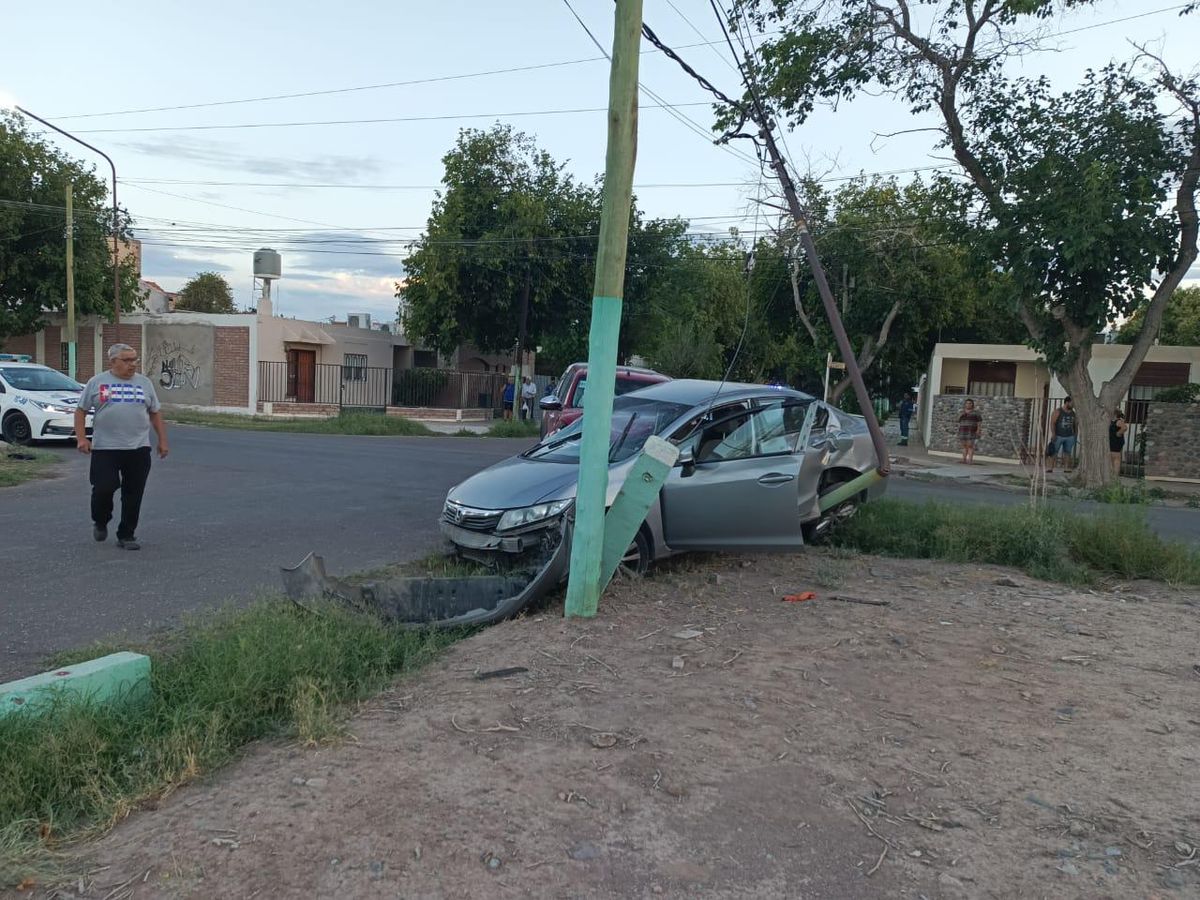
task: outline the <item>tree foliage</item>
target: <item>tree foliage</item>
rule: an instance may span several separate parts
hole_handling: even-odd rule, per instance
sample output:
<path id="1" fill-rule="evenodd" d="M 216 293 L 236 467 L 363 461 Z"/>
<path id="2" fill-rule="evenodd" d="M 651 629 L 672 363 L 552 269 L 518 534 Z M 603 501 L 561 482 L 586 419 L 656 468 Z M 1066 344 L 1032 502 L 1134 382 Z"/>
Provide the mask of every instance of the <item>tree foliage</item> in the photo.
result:
<path id="1" fill-rule="evenodd" d="M 1010 75 L 1005 63 L 1039 44 L 1039 22 L 1071 9 L 1094 5 L 1095 0 L 741 0 L 738 5 L 761 27 L 780 31 L 762 45 L 761 83 L 770 103 L 793 123 L 803 122 L 818 103 L 836 103 L 868 90 L 884 90 L 906 101 L 915 114 L 933 114 L 944 146 L 958 163 L 961 177 L 941 179 L 942 192 L 953 199 L 985 263 L 1004 273 L 1011 305 L 1027 328 L 1027 340 L 1042 352 L 1080 404 L 1084 478 L 1095 485 L 1111 472 L 1103 451 L 1107 412 L 1122 399 L 1157 330 L 1167 302 L 1197 257 L 1196 193 L 1200 178 L 1200 85 L 1195 77 L 1179 77 L 1144 49 L 1135 58 L 1088 73 L 1076 89 L 1056 93 L 1044 79 Z M 1087 368 L 1095 335 L 1113 321 L 1144 306 L 1146 326 L 1117 375 L 1098 391 Z"/>
<path id="2" fill-rule="evenodd" d="M 19 116 L 0 113 L 0 339 L 41 329 L 47 315 L 66 309 L 66 262 L 65 191 L 68 183 L 72 185 L 74 216 L 74 278 L 77 315 L 111 315 L 113 298 L 112 216 L 105 183 L 95 176 L 91 168 L 62 152 L 30 131 Z M 124 265 L 120 276 L 123 307 L 135 306 L 137 276 L 131 265 Z M 128 238 L 129 216 L 120 211 L 121 239 Z"/>
<path id="3" fill-rule="evenodd" d="M 236 311 L 231 288 L 223 276 L 214 272 L 200 272 L 186 283 L 180 292 L 174 308 L 178 311 L 189 311 L 203 313 L 228 314 Z"/>
<path id="4" fill-rule="evenodd" d="M 1161 344 L 1175 346 L 1200 346 L 1200 286 L 1189 286 L 1178 289 L 1168 303 L 1164 313 L 1158 338 Z M 1121 328 L 1117 337 L 1118 343 L 1132 343 L 1141 333 L 1144 327 L 1145 308 L 1137 311 Z"/>

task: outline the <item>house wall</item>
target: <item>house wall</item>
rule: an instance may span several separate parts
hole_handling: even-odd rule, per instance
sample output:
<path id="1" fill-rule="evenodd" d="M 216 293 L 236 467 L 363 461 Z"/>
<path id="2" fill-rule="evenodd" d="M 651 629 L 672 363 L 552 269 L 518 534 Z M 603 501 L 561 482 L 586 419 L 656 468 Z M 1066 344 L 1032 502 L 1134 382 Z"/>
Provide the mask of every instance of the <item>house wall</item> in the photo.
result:
<path id="1" fill-rule="evenodd" d="M 931 431 L 927 446 L 930 451 L 958 452 L 962 449 L 957 437 L 958 419 L 962 413 L 965 400 L 974 399 L 976 409 L 982 417 L 981 437 L 976 446 L 976 455 L 1006 459 L 1019 459 L 1028 431 L 1031 402 L 1028 398 L 1006 397 L 979 397 L 968 395 L 936 395 L 931 405 Z"/>
<path id="2" fill-rule="evenodd" d="M 1200 403 L 1187 404 L 1151 402 L 1148 406 L 1145 428 L 1146 440 L 1145 471 L 1147 479 L 1180 479 L 1200 482 Z"/>
<path id="3" fill-rule="evenodd" d="M 214 381 L 219 376 L 215 363 L 215 329 L 205 323 L 173 324 L 156 322 L 146 324 L 146 348 L 143 354 L 142 371 L 153 381 L 162 403 L 201 406 L 214 406 Z M 246 360 L 229 360 L 222 358 L 220 364 L 224 380 L 238 363 L 245 376 Z"/>

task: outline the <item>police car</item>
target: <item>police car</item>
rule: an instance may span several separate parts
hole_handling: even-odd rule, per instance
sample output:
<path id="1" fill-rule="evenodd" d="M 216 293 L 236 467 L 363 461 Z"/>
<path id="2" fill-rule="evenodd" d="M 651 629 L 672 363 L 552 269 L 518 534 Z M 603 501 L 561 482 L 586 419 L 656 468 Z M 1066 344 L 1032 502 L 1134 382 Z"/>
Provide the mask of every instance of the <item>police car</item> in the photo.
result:
<path id="1" fill-rule="evenodd" d="M 74 414 L 83 386 L 62 373 L 48 367 L 28 362 L 29 357 L 0 353 L 0 434 L 8 443 L 25 444 L 37 440 L 66 440 L 74 437 Z M 92 433 L 92 417 L 89 413 L 86 422 L 88 435 Z"/>

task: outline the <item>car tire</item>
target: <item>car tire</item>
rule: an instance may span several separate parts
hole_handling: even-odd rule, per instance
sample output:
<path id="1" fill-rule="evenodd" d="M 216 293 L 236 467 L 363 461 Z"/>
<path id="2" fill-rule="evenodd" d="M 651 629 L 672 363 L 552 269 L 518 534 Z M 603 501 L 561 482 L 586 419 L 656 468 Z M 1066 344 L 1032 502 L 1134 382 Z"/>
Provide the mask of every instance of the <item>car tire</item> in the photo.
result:
<path id="1" fill-rule="evenodd" d="M 855 495 L 816 519 L 803 524 L 802 528 L 805 544 L 819 544 L 824 542 L 839 522 L 844 521 L 855 514 L 862 501 L 861 495 Z M 852 479 L 850 475 L 837 475 L 823 479 L 818 494 L 823 497 Z"/>
<path id="2" fill-rule="evenodd" d="M 639 529 L 634 539 L 619 564 L 618 569 L 626 574 L 638 576 L 644 575 L 648 570 L 652 562 L 652 555 L 650 543 L 643 530 Z"/>
<path id="3" fill-rule="evenodd" d="M 29 421 L 24 415 L 18 412 L 11 412 L 4 418 L 2 430 L 3 436 L 8 443 L 16 445 L 27 445 L 32 443 L 33 437 Z"/>

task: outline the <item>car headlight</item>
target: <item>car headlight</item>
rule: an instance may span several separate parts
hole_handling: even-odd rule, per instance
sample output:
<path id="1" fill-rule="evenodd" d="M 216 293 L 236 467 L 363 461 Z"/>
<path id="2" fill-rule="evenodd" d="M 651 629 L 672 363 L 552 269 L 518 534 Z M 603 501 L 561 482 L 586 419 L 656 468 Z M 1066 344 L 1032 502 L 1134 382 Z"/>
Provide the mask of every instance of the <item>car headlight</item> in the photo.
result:
<path id="1" fill-rule="evenodd" d="M 60 405 L 50 402 L 37 400 L 33 400 L 32 403 L 39 408 L 45 411 L 62 414 L 70 414 L 74 412 L 74 408 Z"/>
<path id="2" fill-rule="evenodd" d="M 572 500 L 565 499 L 507 511 L 503 514 L 497 527 L 498 532 L 520 528 L 547 519 L 557 517 L 570 507 Z"/>

